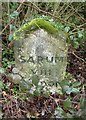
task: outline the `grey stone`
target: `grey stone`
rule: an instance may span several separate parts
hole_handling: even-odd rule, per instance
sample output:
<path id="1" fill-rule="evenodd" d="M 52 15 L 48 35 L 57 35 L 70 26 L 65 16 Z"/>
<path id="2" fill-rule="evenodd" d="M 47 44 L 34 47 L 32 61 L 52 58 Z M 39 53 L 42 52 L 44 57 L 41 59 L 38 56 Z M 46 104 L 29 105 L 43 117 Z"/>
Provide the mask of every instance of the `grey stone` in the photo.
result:
<path id="1" fill-rule="evenodd" d="M 39 81 L 43 80 L 45 82 L 50 86 L 56 86 L 56 85 L 60 80 L 64 79 L 65 71 L 66 73 L 67 59 L 67 53 L 68 47 L 66 41 L 66 36 L 64 32 L 62 31 L 58 31 L 57 35 L 55 35 L 49 34 L 46 30 L 39 28 L 41 29 L 36 30 L 33 32 L 26 34 L 23 31 L 22 34 L 22 38 L 20 35 L 20 39 L 18 38 L 19 40 L 15 40 L 14 44 L 14 52 L 16 64 L 16 69 L 17 67 L 19 71 L 18 71 L 21 76 L 22 76 L 24 80 L 29 81 L 27 80 L 32 80 L 34 84 L 35 82 L 39 83 Z M 15 80 L 15 77 L 14 78 Z"/>
<path id="2" fill-rule="evenodd" d="M 12 81 L 12 82 L 16 84 L 21 83 L 19 82 L 23 79 L 22 78 L 20 75 L 16 74 L 9 74 L 8 76 Z"/>
<path id="3" fill-rule="evenodd" d="M 12 71 L 14 74 L 19 73 L 19 72 L 18 68 L 13 68 Z"/>

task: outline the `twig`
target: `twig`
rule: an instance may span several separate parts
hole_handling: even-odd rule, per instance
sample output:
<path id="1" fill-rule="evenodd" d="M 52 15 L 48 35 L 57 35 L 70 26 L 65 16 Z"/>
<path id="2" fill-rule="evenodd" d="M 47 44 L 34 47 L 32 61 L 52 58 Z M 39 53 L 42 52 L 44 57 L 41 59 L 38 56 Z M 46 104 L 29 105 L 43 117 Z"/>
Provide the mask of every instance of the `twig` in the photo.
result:
<path id="1" fill-rule="evenodd" d="M 86 61 L 75 54 L 73 50 L 72 54 L 77 58 L 80 60 L 81 60 L 86 63 Z"/>
<path id="2" fill-rule="evenodd" d="M 77 15 L 83 20 L 84 20 L 85 23 L 86 21 L 75 9 L 74 9 L 72 5 L 70 7 L 74 10 Z"/>
<path id="3" fill-rule="evenodd" d="M 9 25 L 15 21 L 13 18 L 5 27 L 0 33 L 0 36 L 2 34 Z M 19 6 L 16 11 L 20 11 L 18 10 L 20 9 L 22 5 L 25 0 L 23 0 Z"/>
<path id="4" fill-rule="evenodd" d="M 59 103 L 60 100 L 61 102 L 65 102 L 67 100 L 59 99 L 60 98 L 57 99 Z M 55 97 L 54 99 L 51 95 L 50 98 L 52 98 L 55 102 L 57 105 L 58 105 L 55 99 Z M 70 101 L 74 104 L 77 104 L 79 102 L 74 101 Z"/>
<path id="5" fill-rule="evenodd" d="M 29 4 L 23 3 L 25 5 L 29 7 L 31 7 L 36 10 L 43 13 L 48 15 L 54 18 L 59 20 L 64 23 L 66 23 L 72 26 L 73 28 L 78 29 L 85 29 L 83 28 L 78 28 L 77 25 L 73 24 L 75 23 L 69 23 L 71 22 L 65 21 L 65 20 L 60 18 L 60 17 L 55 16 L 51 13 L 46 11 L 41 10 L 40 8 L 33 3 L 31 4 L 35 6 L 29 6 Z"/>

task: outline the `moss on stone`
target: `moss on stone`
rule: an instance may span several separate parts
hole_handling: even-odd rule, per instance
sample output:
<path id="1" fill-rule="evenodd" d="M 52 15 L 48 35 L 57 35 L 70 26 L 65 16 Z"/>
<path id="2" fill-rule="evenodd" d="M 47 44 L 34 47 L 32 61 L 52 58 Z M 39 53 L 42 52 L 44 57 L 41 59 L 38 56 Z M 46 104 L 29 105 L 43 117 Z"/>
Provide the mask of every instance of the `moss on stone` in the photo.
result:
<path id="1" fill-rule="evenodd" d="M 14 34 L 14 40 L 18 39 L 20 34 L 23 33 L 29 34 L 34 31 L 38 29 L 43 29 L 47 31 L 49 33 L 55 35 L 58 33 L 58 30 L 49 22 L 41 18 L 35 18 L 37 19 L 33 19 L 31 22 L 27 23 L 21 27 L 20 26 L 19 30 L 17 30 Z"/>

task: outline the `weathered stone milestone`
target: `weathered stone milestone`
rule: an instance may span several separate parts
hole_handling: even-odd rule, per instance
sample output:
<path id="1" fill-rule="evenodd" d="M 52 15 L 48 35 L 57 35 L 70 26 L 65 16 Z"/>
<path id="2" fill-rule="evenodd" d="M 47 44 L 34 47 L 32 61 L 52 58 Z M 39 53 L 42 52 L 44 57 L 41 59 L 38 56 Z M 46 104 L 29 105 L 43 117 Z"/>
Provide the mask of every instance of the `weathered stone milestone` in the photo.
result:
<path id="1" fill-rule="evenodd" d="M 40 81 L 43 80 L 47 82 L 47 84 L 50 84 L 50 82 L 56 83 L 58 81 L 63 79 L 66 70 L 67 62 L 67 49 L 66 36 L 64 32 L 63 31 L 59 31 L 50 23 L 49 22 L 42 19 L 34 19 L 29 23 L 21 27 L 14 35 L 14 40 L 15 38 L 14 45 L 14 53 L 16 64 L 16 68 L 18 69 L 18 73 L 15 74 L 19 74 L 22 78 L 22 80 L 29 81 L 34 79 L 36 82 L 36 80 Z"/>

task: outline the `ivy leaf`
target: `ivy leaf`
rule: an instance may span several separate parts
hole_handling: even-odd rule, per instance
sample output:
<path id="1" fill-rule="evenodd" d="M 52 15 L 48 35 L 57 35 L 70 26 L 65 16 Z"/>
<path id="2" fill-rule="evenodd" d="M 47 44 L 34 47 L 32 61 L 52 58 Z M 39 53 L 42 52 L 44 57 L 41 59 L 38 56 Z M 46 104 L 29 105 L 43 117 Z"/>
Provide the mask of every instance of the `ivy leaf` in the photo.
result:
<path id="1" fill-rule="evenodd" d="M 68 85 L 64 85 L 66 86 L 63 86 L 63 91 L 65 91 L 65 92 L 69 90 L 70 89 Z"/>
<path id="2" fill-rule="evenodd" d="M 0 79 L 0 91 L 4 86 L 4 85 L 2 81 Z"/>
<path id="3" fill-rule="evenodd" d="M 83 35 L 82 31 L 78 31 L 78 37 L 81 38 L 83 37 Z"/>
<path id="4" fill-rule="evenodd" d="M 14 11 L 11 15 L 10 13 L 10 18 L 13 19 L 19 15 L 20 14 L 16 11 Z"/>
<path id="5" fill-rule="evenodd" d="M 55 111 L 54 114 L 56 117 L 57 118 L 63 118 L 64 114 L 64 110 L 60 107 L 58 106 Z"/>
<path id="6" fill-rule="evenodd" d="M 69 32 L 70 28 L 69 25 L 67 28 L 66 26 L 64 30 L 67 32 Z"/>
<path id="7" fill-rule="evenodd" d="M 69 98 L 67 98 L 64 102 L 63 104 L 65 109 L 67 109 L 72 106 L 72 104 Z"/>
<path id="8" fill-rule="evenodd" d="M 71 34 L 70 39 L 73 40 L 74 36 L 72 35 Z"/>
<path id="9" fill-rule="evenodd" d="M 80 89 L 81 88 L 72 88 L 72 93 L 78 93 Z"/>
<path id="10" fill-rule="evenodd" d="M 0 67 L 0 72 L 2 75 L 5 71 L 3 70 L 5 69 Z"/>
<path id="11" fill-rule="evenodd" d="M 10 24 L 10 29 L 11 31 L 16 30 L 16 27 L 14 25 Z"/>
<path id="12" fill-rule="evenodd" d="M 77 88 L 69 87 L 71 88 L 67 89 L 66 93 L 69 94 L 74 93 L 78 93 L 80 89 L 81 88 Z"/>
<path id="13" fill-rule="evenodd" d="M 86 98 L 82 97 L 80 99 L 80 105 L 82 109 L 84 107 L 85 99 Z"/>
<path id="14" fill-rule="evenodd" d="M 74 47 L 76 50 L 79 46 L 80 45 L 78 41 L 74 41 Z"/>
<path id="15" fill-rule="evenodd" d="M 73 87 L 77 87 L 81 85 L 81 83 L 79 82 L 74 82 L 72 86 Z"/>
<path id="16" fill-rule="evenodd" d="M 9 41 L 13 40 L 13 34 L 10 34 L 8 39 Z"/>
<path id="17" fill-rule="evenodd" d="M 70 89 L 69 87 L 66 91 L 67 94 L 70 94 L 72 91 L 71 87 Z"/>

